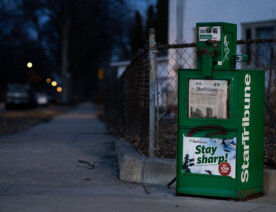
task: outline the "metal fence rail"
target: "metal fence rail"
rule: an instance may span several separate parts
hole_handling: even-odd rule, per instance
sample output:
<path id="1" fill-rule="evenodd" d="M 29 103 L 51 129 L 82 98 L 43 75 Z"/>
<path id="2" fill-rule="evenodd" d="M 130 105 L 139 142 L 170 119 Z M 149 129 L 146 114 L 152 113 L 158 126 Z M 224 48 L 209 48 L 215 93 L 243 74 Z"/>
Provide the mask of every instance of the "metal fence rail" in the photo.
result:
<path id="1" fill-rule="evenodd" d="M 148 155 L 149 139 L 149 104 L 150 98 L 149 83 L 150 74 L 149 53 L 149 49 L 145 48 L 139 52 L 128 67 L 123 76 L 119 79 L 105 91 L 105 109 L 106 119 L 118 128 L 120 128 L 120 132 L 137 146 L 141 153 Z M 165 44 L 167 45 L 156 44 L 157 54 L 157 66 L 155 71 L 156 77 L 156 82 L 155 109 L 156 115 L 154 119 L 155 123 L 155 155 L 159 157 L 164 157 L 175 158 L 176 152 L 177 109 L 177 80 L 178 69 L 183 68 L 196 69 L 196 43 L 183 44 Z M 244 54 L 249 56 L 249 63 L 237 63 L 237 69 L 265 69 L 266 89 L 265 138 L 265 161 L 267 165 L 271 164 L 276 166 L 276 121 L 273 119 L 276 118 L 276 83 L 275 79 L 276 73 L 276 38 L 266 38 L 268 39 L 246 40 L 238 40 L 237 54 Z"/>

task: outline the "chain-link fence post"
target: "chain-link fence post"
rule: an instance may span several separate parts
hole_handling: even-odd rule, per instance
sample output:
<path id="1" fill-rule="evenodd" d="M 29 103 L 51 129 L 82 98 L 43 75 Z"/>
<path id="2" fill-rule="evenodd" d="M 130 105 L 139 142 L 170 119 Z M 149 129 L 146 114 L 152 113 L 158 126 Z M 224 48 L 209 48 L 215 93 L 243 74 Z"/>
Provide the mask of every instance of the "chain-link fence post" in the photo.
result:
<path id="1" fill-rule="evenodd" d="M 152 157 L 154 156 L 154 152 L 155 134 L 155 106 L 156 86 L 156 77 L 157 59 L 157 55 L 155 37 L 155 31 L 152 27 L 149 31 L 149 54 L 150 74 L 149 93 L 149 156 Z"/>

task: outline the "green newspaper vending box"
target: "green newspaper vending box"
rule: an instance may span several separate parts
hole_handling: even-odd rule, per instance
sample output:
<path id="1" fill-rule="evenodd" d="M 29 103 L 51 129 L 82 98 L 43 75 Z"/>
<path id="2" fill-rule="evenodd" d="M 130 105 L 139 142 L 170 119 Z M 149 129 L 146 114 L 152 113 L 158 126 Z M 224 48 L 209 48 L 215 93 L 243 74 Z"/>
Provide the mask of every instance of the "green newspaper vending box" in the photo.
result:
<path id="1" fill-rule="evenodd" d="M 177 194 L 199 195 L 240 199 L 263 192 L 263 158 L 264 124 L 264 70 L 236 70 L 236 58 L 245 57 L 236 55 L 236 34 L 237 28 L 235 24 L 220 23 L 197 23 L 197 69 L 179 69 L 178 92 L 178 131 L 177 154 L 177 183 L 176 190 Z"/>

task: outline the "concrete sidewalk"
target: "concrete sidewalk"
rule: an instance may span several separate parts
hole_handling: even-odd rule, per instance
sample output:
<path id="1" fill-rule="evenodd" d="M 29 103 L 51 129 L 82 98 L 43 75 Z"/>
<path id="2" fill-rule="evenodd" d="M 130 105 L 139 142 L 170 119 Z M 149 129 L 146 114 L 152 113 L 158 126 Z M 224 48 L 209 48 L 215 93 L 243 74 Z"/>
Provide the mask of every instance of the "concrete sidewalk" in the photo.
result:
<path id="1" fill-rule="evenodd" d="M 117 156 L 119 171 L 119 175 L 120 179 L 131 182 L 146 183 L 163 185 L 167 185 L 176 175 L 176 159 L 155 158 L 151 158 L 140 156 L 139 154 L 129 142 L 122 140 L 117 140 L 115 144 Z M 276 199 L 276 170 L 272 169 L 264 169 L 263 178 L 263 187 L 265 195 Z"/>
<path id="2" fill-rule="evenodd" d="M 201 211 L 205 210 L 222 211 L 276 211 L 276 204 L 275 199 L 265 197 L 245 202 L 237 202 L 229 200 L 223 200 L 175 196 L 174 189 L 168 189 L 164 186 L 126 182 L 118 179 L 118 170 L 114 144 L 117 139 L 109 135 L 104 124 L 98 120 L 96 108 L 91 104 L 82 104 L 70 113 L 55 117 L 51 122 L 35 126 L 26 131 L 10 135 L 0 136 L 0 211 L 101 211 Z"/>

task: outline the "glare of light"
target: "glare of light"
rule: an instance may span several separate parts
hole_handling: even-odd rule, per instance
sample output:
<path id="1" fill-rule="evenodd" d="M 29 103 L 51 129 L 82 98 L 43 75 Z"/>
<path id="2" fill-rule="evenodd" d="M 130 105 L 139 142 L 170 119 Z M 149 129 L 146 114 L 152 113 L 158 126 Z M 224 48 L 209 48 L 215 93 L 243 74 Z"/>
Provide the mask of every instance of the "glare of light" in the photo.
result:
<path id="1" fill-rule="evenodd" d="M 32 62 L 28 62 L 27 65 L 28 68 L 32 68 L 33 65 Z"/>
<path id="2" fill-rule="evenodd" d="M 52 81 L 51 85 L 55 87 L 56 85 L 57 87 L 57 82 L 56 81 Z"/>
<path id="3" fill-rule="evenodd" d="M 62 87 L 57 87 L 57 92 L 62 92 Z"/>
<path id="4" fill-rule="evenodd" d="M 51 83 L 51 79 L 49 78 L 47 78 L 46 81 L 46 83 L 49 83 L 47 84 Z"/>

